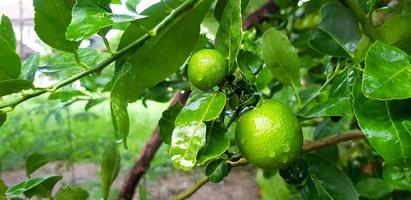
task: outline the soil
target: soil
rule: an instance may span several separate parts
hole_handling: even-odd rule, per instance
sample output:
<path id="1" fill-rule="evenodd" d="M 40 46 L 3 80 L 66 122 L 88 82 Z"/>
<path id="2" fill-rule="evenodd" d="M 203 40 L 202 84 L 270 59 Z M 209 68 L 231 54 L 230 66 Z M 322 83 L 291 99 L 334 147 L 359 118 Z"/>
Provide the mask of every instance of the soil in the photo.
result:
<path id="1" fill-rule="evenodd" d="M 260 200 L 258 187 L 255 181 L 255 171 L 248 168 L 241 168 L 239 167 L 232 170 L 229 176 L 224 179 L 221 183 L 207 183 L 188 200 Z M 202 175 L 202 171 L 189 173 L 179 172 L 168 173 L 166 175 L 151 179 L 144 179 L 145 186 L 149 200 L 165 200 L 172 199 L 172 197 L 188 188 L 198 180 Z M 52 162 L 43 167 L 34 174 L 33 176 L 49 174 L 60 174 L 63 176 L 63 180 L 59 182 L 55 189 L 56 190 L 64 184 L 71 183 L 80 184 L 86 184 L 92 182 L 97 184 L 99 180 L 98 173 L 99 169 L 98 165 L 89 163 L 79 164 L 75 164 L 74 171 L 70 168 L 57 162 Z M 26 175 L 24 170 L 18 170 L 14 171 L 6 171 L 1 174 L 1 179 L 3 179 L 7 185 L 13 185 L 25 179 Z M 120 188 L 124 176 L 124 172 L 119 175 L 112 188 Z M 138 200 L 138 188 L 134 199 Z"/>

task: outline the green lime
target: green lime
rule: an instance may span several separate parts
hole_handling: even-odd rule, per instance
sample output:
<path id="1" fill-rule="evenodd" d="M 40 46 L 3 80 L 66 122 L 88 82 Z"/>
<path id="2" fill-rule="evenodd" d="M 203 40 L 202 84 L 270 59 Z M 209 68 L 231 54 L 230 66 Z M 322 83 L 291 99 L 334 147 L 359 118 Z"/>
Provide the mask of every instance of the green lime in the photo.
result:
<path id="1" fill-rule="evenodd" d="M 204 90 L 208 90 L 221 83 L 227 74 L 228 71 L 227 62 L 223 55 L 216 50 L 208 49 L 203 49 L 193 54 L 189 61 L 188 66 L 188 78 L 192 85 L 199 89 Z"/>
<path id="2" fill-rule="evenodd" d="M 279 102 L 271 100 L 265 100 L 254 109 L 246 112 L 239 119 L 236 129 L 236 137 L 237 143 L 244 157 L 251 163 L 263 169 L 277 169 L 287 165 L 293 161 L 300 151 L 303 140 L 302 132 L 296 115 L 285 105 Z"/>

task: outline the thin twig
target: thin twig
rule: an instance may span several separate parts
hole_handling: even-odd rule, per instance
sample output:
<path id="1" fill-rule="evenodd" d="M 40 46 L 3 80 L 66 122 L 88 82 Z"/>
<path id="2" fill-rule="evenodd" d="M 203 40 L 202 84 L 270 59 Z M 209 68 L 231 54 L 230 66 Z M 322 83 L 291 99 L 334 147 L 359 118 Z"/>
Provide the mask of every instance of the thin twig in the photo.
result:
<path id="1" fill-rule="evenodd" d="M 317 140 L 313 141 L 306 141 L 303 146 L 301 150 L 302 153 L 306 153 L 312 151 L 329 146 L 343 142 L 351 140 L 356 140 L 364 138 L 364 137 L 363 133 L 359 130 L 354 130 L 348 132 L 334 135 Z M 199 182 L 195 183 L 195 184 L 185 191 L 184 191 L 175 197 L 176 200 L 181 200 L 185 199 L 189 197 L 202 187 L 204 184 L 208 182 L 209 178 L 206 176 L 200 179 Z M 243 158 L 236 162 L 227 161 L 228 163 L 232 165 L 232 167 L 240 166 L 248 164 L 248 161 Z"/>

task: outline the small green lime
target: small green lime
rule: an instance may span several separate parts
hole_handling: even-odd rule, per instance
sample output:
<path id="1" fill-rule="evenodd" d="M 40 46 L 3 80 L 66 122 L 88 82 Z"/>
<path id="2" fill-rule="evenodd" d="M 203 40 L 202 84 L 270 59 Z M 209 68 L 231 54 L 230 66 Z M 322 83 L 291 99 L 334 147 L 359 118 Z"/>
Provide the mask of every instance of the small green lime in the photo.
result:
<path id="1" fill-rule="evenodd" d="M 204 90 L 208 90 L 221 83 L 227 74 L 228 69 L 226 60 L 222 54 L 215 50 L 209 49 L 203 49 L 193 54 L 188 64 L 188 78 L 192 85 L 199 89 Z"/>
<path id="2" fill-rule="evenodd" d="M 300 151 L 303 140 L 302 132 L 296 115 L 285 105 L 279 102 L 271 100 L 267 100 L 259 104 L 255 109 L 248 111 L 241 116 L 237 124 L 236 131 L 236 137 L 237 143 L 244 157 L 251 163 L 263 169 L 277 169 L 287 165 L 293 161 Z"/>

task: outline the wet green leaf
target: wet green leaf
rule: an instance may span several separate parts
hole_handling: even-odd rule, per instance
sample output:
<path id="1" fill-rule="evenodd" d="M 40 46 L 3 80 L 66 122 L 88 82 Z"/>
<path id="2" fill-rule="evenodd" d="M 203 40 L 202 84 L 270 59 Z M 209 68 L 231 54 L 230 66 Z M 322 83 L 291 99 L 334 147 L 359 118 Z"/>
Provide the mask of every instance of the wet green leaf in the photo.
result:
<path id="1" fill-rule="evenodd" d="M 31 81 L 34 81 L 35 76 L 36 72 L 39 67 L 40 63 L 40 57 L 39 53 L 34 53 L 23 62 L 21 71 L 22 71 L 20 78 L 23 79 Z"/>
<path id="2" fill-rule="evenodd" d="M 50 46 L 57 49 L 69 52 L 76 52 L 79 43 L 67 40 L 65 35 L 67 28 L 69 25 L 72 17 L 71 15 L 71 11 L 75 3 L 75 0 L 34 0 L 33 3 L 35 10 L 35 30 L 40 39 Z"/>
<path id="3" fill-rule="evenodd" d="M 11 21 L 6 15 L 2 15 L 0 22 L 0 37 L 4 39 L 8 44 L 10 48 L 14 51 L 16 51 L 16 40 L 15 35 Z"/>
<path id="4" fill-rule="evenodd" d="M 273 28 L 271 28 L 265 32 L 263 36 L 263 58 L 267 66 L 271 71 L 274 78 L 286 84 L 291 84 L 295 86 L 299 85 L 299 72 L 300 62 L 299 58 L 297 54 L 297 50 L 294 48 L 285 34 Z"/>
<path id="5" fill-rule="evenodd" d="M 77 186 L 71 186 L 67 185 L 63 187 L 57 192 L 55 199 L 58 200 L 87 200 L 89 196 L 89 195 L 87 191 Z"/>
<path id="6" fill-rule="evenodd" d="M 29 178 L 31 175 L 31 174 L 41 167 L 48 163 L 48 158 L 40 154 L 34 153 L 29 156 L 26 161 L 26 174 Z"/>
<path id="7" fill-rule="evenodd" d="M 31 178 L 19 183 L 12 187 L 8 189 L 8 190 L 6 194 L 12 196 L 18 196 L 24 194 L 25 196 L 30 198 L 34 196 L 47 198 L 51 196 L 52 189 L 53 189 L 56 183 L 62 179 L 62 177 L 60 176 L 43 176 L 45 177 L 41 177 Z"/>
<path id="8" fill-rule="evenodd" d="M 367 54 L 365 63 L 364 76 L 362 86 L 362 90 L 367 97 L 381 100 L 404 99 L 411 97 L 411 84 L 403 84 L 411 82 L 411 65 L 407 54 L 399 49 L 378 41 L 377 40 L 370 48 Z"/>
<path id="9" fill-rule="evenodd" d="M 216 49 L 221 53 L 228 58 L 228 65 L 230 70 L 228 71 L 232 72 L 235 67 L 236 60 L 240 47 L 242 39 L 242 23 L 241 4 L 241 0 L 231 0 L 227 2 L 227 3 L 224 9 L 218 30 L 216 36 L 215 43 Z"/>
<path id="10" fill-rule="evenodd" d="M 394 186 L 395 189 L 400 190 L 404 190 L 411 191 L 411 168 L 409 167 L 401 167 L 390 165 L 384 165 L 383 168 L 383 176 L 385 181 L 393 186 Z"/>
<path id="11" fill-rule="evenodd" d="M 227 134 L 227 129 L 223 127 L 222 126 L 222 125 L 212 121 L 209 127 L 207 127 L 206 145 L 199 151 L 197 158 L 197 161 L 198 165 L 202 165 L 211 160 L 216 158 L 221 155 L 229 148 L 230 144 L 230 140 Z"/>
<path id="12" fill-rule="evenodd" d="M 105 200 L 107 200 L 109 196 L 111 186 L 118 174 L 120 169 L 121 157 L 120 153 L 116 144 L 112 143 L 111 143 L 107 145 L 106 145 L 101 163 L 101 179 L 102 193 Z"/>
<path id="13" fill-rule="evenodd" d="M 363 197 L 370 199 L 379 199 L 392 192 L 393 191 L 393 187 L 382 179 L 376 178 L 368 178 L 360 181 L 356 184 L 356 188 L 360 196 Z"/>
<path id="14" fill-rule="evenodd" d="M 72 11 L 72 19 L 70 24 L 67 29 L 66 36 L 67 39 L 73 41 L 80 41 L 89 38 L 95 34 L 103 28 L 109 27 L 115 24 L 133 21 L 139 19 L 144 18 L 144 16 L 132 16 L 121 14 L 114 14 L 104 9 L 104 5 L 94 0 L 78 0 Z"/>
<path id="15" fill-rule="evenodd" d="M 159 121 L 160 134 L 164 142 L 165 143 L 170 145 L 171 143 L 171 141 L 172 133 L 175 127 L 175 121 L 178 115 L 183 108 L 183 105 L 179 104 L 181 103 L 176 103 L 176 104 L 172 106 L 162 113 L 162 117 Z"/>
<path id="16" fill-rule="evenodd" d="M 32 82 L 30 81 L 18 79 L 9 79 L 11 80 L 6 80 L 0 81 L 0 97 L 15 93 L 17 93 L 23 90 L 29 89 L 34 87 Z"/>
<path id="17" fill-rule="evenodd" d="M 0 61 L 1 59 L 0 66 L 0 73 L 5 74 L 1 76 L 0 81 L 2 80 L 9 79 L 7 78 L 15 79 L 19 77 L 21 68 L 21 62 L 20 58 L 16 53 L 16 52 L 9 47 L 8 43 L 4 38 L 0 36 Z"/>
<path id="18" fill-rule="evenodd" d="M 411 120 L 411 111 L 407 105 L 411 102 L 408 100 L 398 101 L 379 101 L 366 98 L 361 91 L 361 85 L 357 79 L 353 89 L 353 104 L 354 112 L 360 127 L 373 148 L 383 157 L 386 163 L 391 164 L 397 164 L 411 161 L 411 136 L 402 124 L 403 120 Z"/>
<path id="19" fill-rule="evenodd" d="M 214 183 L 216 183 L 220 182 L 229 174 L 231 167 L 226 161 L 222 159 L 218 159 L 211 162 L 207 165 L 205 172 L 206 176 L 208 176 L 210 181 Z"/>
<path id="20" fill-rule="evenodd" d="M 320 157 L 313 154 L 306 155 L 306 160 L 309 165 L 309 171 L 310 175 L 307 181 L 306 185 L 302 190 L 302 195 L 303 199 L 339 200 L 358 200 L 358 195 L 356 190 L 348 177 L 339 169 L 332 163 Z"/>

